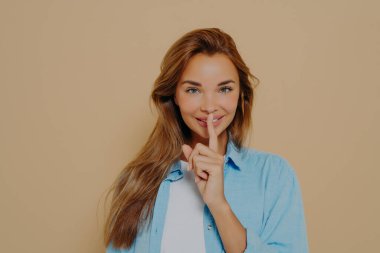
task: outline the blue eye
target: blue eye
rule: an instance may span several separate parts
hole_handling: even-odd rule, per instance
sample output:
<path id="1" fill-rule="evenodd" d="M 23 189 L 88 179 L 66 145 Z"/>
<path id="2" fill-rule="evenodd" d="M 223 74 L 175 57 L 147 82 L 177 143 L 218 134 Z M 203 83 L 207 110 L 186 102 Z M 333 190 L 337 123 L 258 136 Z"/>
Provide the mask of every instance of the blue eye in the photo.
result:
<path id="1" fill-rule="evenodd" d="M 223 92 L 221 93 L 228 93 L 232 91 L 232 88 L 227 86 L 226 86 L 224 88 L 223 86 L 220 90 Z"/>
<path id="2" fill-rule="evenodd" d="M 186 89 L 186 92 L 192 94 L 193 94 L 197 92 L 197 89 L 193 88 L 188 88 L 190 89 Z"/>

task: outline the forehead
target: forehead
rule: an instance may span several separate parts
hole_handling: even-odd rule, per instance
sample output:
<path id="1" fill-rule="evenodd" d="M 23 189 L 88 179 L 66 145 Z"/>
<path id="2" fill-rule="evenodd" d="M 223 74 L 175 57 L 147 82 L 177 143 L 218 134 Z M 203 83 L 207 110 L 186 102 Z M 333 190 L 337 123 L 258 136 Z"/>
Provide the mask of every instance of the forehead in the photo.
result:
<path id="1" fill-rule="evenodd" d="M 226 55 L 218 53 L 218 54 L 210 55 L 212 56 L 201 53 L 195 55 L 190 59 L 183 72 L 181 76 L 181 81 L 189 79 L 200 82 L 216 82 L 225 80 L 230 79 L 238 81 L 238 73 L 236 68 L 230 59 Z"/>

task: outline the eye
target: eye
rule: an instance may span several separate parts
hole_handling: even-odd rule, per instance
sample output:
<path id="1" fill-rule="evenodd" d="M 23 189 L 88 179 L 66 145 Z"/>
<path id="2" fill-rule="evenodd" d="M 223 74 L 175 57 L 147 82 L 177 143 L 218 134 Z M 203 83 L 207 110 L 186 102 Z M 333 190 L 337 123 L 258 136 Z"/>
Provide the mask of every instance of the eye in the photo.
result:
<path id="1" fill-rule="evenodd" d="M 195 94 L 198 90 L 199 89 L 193 88 L 188 88 L 187 90 L 186 88 L 186 93 Z"/>
<path id="2" fill-rule="evenodd" d="M 232 88 L 228 86 L 225 86 L 220 89 L 222 93 L 228 93 L 232 91 L 233 89 Z"/>

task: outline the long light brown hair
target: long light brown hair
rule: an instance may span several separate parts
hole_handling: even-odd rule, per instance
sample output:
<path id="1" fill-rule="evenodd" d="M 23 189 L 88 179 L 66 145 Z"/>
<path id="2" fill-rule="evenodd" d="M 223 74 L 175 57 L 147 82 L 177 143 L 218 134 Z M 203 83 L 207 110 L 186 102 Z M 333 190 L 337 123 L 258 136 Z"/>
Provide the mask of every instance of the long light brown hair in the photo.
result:
<path id="1" fill-rule="evenodd" d="M 113 193 L 109 213 L 106 220 L 104 232 L 104 242 L 107 246 L 112 242 L 114 248 L 128 248 L 132 246 L 139 230 L 145 222 L 150 222 L 153 215 L 153 209 L 160 184 L 165 178 L 172 164 L 180 158 L 182 151 L 182 145 L 191 139 L 191 132 L 182 119 L 178 107 L 174 101 L 176 86 L 190 58 L 196 54 L 203 53 L 211 56 L 216 53 L 221 53 L 227 55 L 238 71 L 240 86 L 240 95 L 236 112 L 233 120 L 227 129 L 233 142 L 240 149 L 251 128 L 251 116 L 254 94 L 254 89 L 258 83 L 258 79 L 252 74 L 241 57 L 231 36 L 217 28 L 207 28 L 190 31 L 177 40 L 169 49 L 164 57 L 160 68 L 161 72 L 155 81 L 151 94 L 151 100 L 154 104 L 158 113 L 157 121 L 146 143 L 131 162 L 126 165 L 113 184 L 107 195 Z"/>

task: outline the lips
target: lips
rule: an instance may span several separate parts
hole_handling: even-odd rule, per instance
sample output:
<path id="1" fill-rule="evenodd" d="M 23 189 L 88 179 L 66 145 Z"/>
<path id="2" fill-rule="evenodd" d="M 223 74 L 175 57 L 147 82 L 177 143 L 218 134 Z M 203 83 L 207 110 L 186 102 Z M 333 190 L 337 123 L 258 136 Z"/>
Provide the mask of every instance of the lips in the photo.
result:
<path id="1" fill-rule="evenodd" d="M 196 117 L 197 121 L 201 127 L 206 128 L 207 128 L 207 118 L 201 117 L 203 118 L 197 118 Z M 214 118 L 212 124 L 215 127 L 219 126 L 222 121 L 222 119 L 225 117 L 223 116 L 218 116 Z"/>
<path id="2" fill-rule="evenodd" d="M 223 117 L 223 115 L 216 115 L 218 116 L 214 116 L 213 121 L 214 122 L 215 122 Z M 200 118 L 195 118 L 198 120 L 203 122 L 207 122 L 207 117 L 198 117 Z"/>

